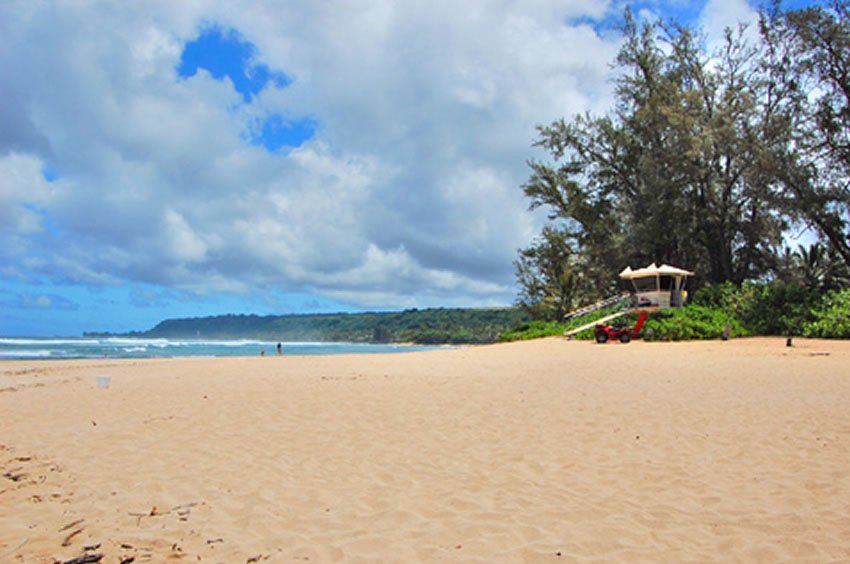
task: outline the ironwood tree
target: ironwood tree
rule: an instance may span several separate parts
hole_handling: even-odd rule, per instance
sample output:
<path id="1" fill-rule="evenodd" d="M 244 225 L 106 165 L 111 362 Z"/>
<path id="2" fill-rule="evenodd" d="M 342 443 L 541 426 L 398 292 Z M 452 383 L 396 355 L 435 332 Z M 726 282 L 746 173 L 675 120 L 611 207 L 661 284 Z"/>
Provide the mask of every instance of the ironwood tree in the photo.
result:
<path id="1" fill-rule="evenodd" d="M 540 127 L 537 145 L 545 149 L 552 160 L 530 162 L 531 174 L 523 189 L 531 208 L 544 207 L 558 229 L 571 261 L 585 268 L 585 277 L 601 296 L 623 266 L 667 262 L 697 271 L 697 284 L 770 278 L 789 263 L 782 258 L 783 233 L 794 223 L 809 222 L 830 244 L 830 252 L 850 261 L 850 196 L 850 40 L 847 0 L 822 8 L 784 12 L 776 5 L 761 16 L 761 41 L 746 42 L 747 27 L 727 30 L 721 48 L 709 54 L 700 31 L 671 21 L 638 24 L 627 10 L 623 28 L 624 42 L 616 60 L 615 106 L 604 116 L 578 115 Z M 552 256 L 533 246 L 520 252 L 523 261 Z M 517 275 L 521 287 L 528 288 L 529 278 Z"/>
<path id="2" fill-rule="evenodd" d="M 516 275 L 521 289 L 518 303 L 536 319 L 559 320 L 568 312 L 595 296 L 597 289 L 592 284 L 582 257 L 573 252 L 567 240 L 569 235 L 563 230 L 548 226 L 531 246 L 520 251 L 519 257 L 514 263 Z"/>
<path id="3" fill-rule="evenodd" d="M 766 83 L 761 77 L 758 51 L 743 41 L 743 29 L 728 32 L 722 49 L 710 58 L 697 31 L 674 23 L 638 25 L 627 12 L 624 43 L 616 61 L 622 72 L 616 84 L 616 108 L 603 117 L 575 116 L 570 122 L 562 119 L 539 129 L 539 144 L 551 154 L 555 162 L 531 162 L 532 175 L 523 188 L 533 207 L 546 206 L 552 219 L 563 222 L 577 251 L 593 266 L 610 277 L 627 263 L 669 262 L 695 268 L 708 282 L 741 281 L 769 270 L 786 222 L 773 212 L 775 185 L 762 168 L 767 159 L 762 138 L 768 134 Z"/>
<path id="4" fill-rule="evenodd" d="M 769 77 L 774 104 L 774 126 L 787 131 L 785 142 L 771 147 L 774 166 L 782 190 L 780 202 L 784 213 L 796 221 L 810 225 L 828 244 L 828 251 L 839 256 L 846 266 L 850 266 L 850 2 L 833 0 L 828 5 L 783 12 L 778 1 L 761 16 L 761 35 L 766 48 L 765 67 Z"/>

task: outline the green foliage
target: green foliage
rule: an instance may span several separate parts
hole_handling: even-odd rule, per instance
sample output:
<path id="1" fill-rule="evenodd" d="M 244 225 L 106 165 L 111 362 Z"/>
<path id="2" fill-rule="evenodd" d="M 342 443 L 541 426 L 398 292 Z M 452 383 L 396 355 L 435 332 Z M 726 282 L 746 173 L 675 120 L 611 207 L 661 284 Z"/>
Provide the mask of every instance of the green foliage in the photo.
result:
<path id="1" fill-rule="evenodd" d="M 568 276 L 550 276 L 548 282 L 531 269 L 517 275 L 523 287 L 536 276 L 543 281 L 521 301 L 538 317 L 557 320 L 580 275 L 596 295 L 604 295 L 622 266 L 656 261 L 682 265 L 697 272 L 697 283 L 770 279 L 774 275 L 788 286 L 746 287 L 725 308 L 755 332 L 765 334 L 799 334 L 802 324 L 812 321 L 811 310 L 817 298 L 805 290 L 824 292 L 848 287 L 850 279 L 850 0 L 839 0 L 798 10 L 784 10 L 778 0 L 762 12 L 759 40 L 749 40 L 744 26 L 728 31 L 718 51 L 708 54 L 700 31 L 672 21 L 641 24 L 626 10 L 621 48 L 617 56 L 616 104 L 604 116 L 578 115 L 540 127 L 537 144 L 551 156 L 550 162 L 530 161 L 531 177 L 522 187 L 532 209 L 542 207 L 557 224 L 569 256 L 554 265 Z M 792 253 L 779 251 L 785 229 L 804 225 L 814 228 L 823 243 Z"/>
<path id="2" fill-rule="evenodd" d="M 850 180 L 850 37 L 850 3 L 846 0 L 832 0 L 826 5 L 784 12 L 776 7 L 762 16 L 761 28 L 762 41 L 766 47 L 764 61 L 773 98 L 773 125 L 788 129 L 785 142 L 775 145 L 777 151 L 773 159 L 775 175 L 782 189 L 777 200 L 782 210 L 796 220 L 815 227 L 846 267 L 850 267 L 850 201 L 847 187 Z"/>
<path id="3" fill-rule="evenodd" d="M 850 338 L 850 289 L 823 292 L 815 288 L 775 281 L 771 283 L 746 283 L 739 287 L 729 283 L 704 288 L 697 292 L 693 303 L 720 310 L 738 321 L 747 333 L 761 335 L 779 335 L 830 338 Z"/>
<path id="4" fill-rule="evenodd" d="M 562 336 L 566 332 L 607 316 L 619 310 L 621 306 L 617 304 L 609 307 L 590 312 L 584 315 L 562 322 L 537 320 L 522 324 L 509 331 L 504 332 L 500 337 L 500 341 L 505 342 L 527 340 L 553 336 Z M 593 338 L 593 327 L 592 327 L 573 336 L 573 338 L 581 340 Z M 617 319 L 618 323 L 634 323 L 636 316 L 630 315 Z"/>
<path id="5" fill-rule="evenodd" d="M 646 321 L 643 331 L 645 340 L 688 340 L 721 339 L 728 323 L 731 337 L 743 336 L 749 334 L 739 321 L 721 309 L 698 305 L 691 305 L 683 308 L 667 309 L 652 314 Z"/>
<path id="6" fill-rule="evenodd" d="M 500 337 L 500 342 L 506 342 L 537 339 L 539 338 L 562 335 L 565 330 L 565 324 L 560 322 L 536 320 L 516 327 L 509 331 L 502 333 Z"/>
<path id="7" fill-rule="evenodd" d="M 691 304 L 717 308 L 729 311 L 733 304 L 739 291 L 739 287 L 731 282 L 727 281 L 719 284 L 709 284 L 700 288 L 695 292 Z"/>
<path id="8" fill-rule="evenodd" d="M 823 295 L 816 290 L 797 285 L 776 281 L 771 283 L 759 283 L 747 282 L 739 287 L 729 283 L 707 287 L 698 291 L 694 299 L 694 304 L 717 308 L 739 321 L 749 333 L 760 335 L 801 335 L 804 325 L 813 319 L 813 311 L 818 307 Z"/>
<path id="9" fill-rule="evenodd" d="M 728 33 L 721 50 L 708 54 L 697 30 L 673 23 L 638 24 L 627 11 L 622 46 L 616 61 L 619 68 L 615 107 L 604 117 L 581 115 L 540 128 L 538 144 L 552 156 L 552 162 L 531 162 L 532 175 L 522 187 L 533 208 L 544 207 L 563 225 L 578 263 L 586 266 L 588 276 L 599 288 L 616 280 L 616 272 L 627 264 L 644 264 L 652 261 L 686 265 L 711 281 L 742 280 L 763 274 L 772 263 L 771 249 L 779 242 L 786 220 L 773 212 L 768 148 L 783 131 L 766 122 L 770 115 L 769 85 L 760 79 L 761 66 L 742 30 Z"/>
<path id="10" fill-rule="evenodd" d="M 803 324 L 811 319 L 811 312 L 821 298 L 818 292 L 801 287 L 777 282 L 769 284 L 755 284 L 747 283 L 743 285 L 736 306 L 738 317 L 749 329 L 752 333 L 762 335 L 801 335 Z"/>
<path id="11" fill-rule="evenodd" d="M 770 283 L 745 282 L 741 287 L 730 282 L 705 286 L 695 293 L 692 303 L 683 308 L 666 309 L 650 314 L 643 328 L 644 339 L 651 341 L 720 339 L 728 324 L 730 337 L 757 335 L 801 336 L 823 338 L 850 338 L 850 289 L 823 292 L 808 287 L 775 281 Z M 617 305 L 564 323 L 548 322 L 530 322 L 502 335 L 501 340 L 508 341 L 563 335 L 564 332 L 605 316 L 616 310 Z M 611 324 L 635 326 L 637 315 L 630 314 L 616 320 Z M 577 339 L 593 339 L 592 327 L 573 337 Z"/>
<path id="12" fill-rule="evenodd" d="M 577 307 L 582 303 L 586 303 L 596 296 L 598 289 L 588 278 L 586 265 L 582 264 L 568 242 L 569 236 L 567 231 L 547 226 L 530 247 L 520 250 L 519 258 L 514 262 L 516 276 L 520 291 L 518 302 L 535 320 L 557 321 L 563 317 L 568 311 Z"/>
<path id="13" fill-rule="evenodd" d="M 643 328 L 644 338 L 651 341 L 668 340 L 720 339 L 728 322 L 730 328 L 730 337 L 744 336 L 749 334 L 740 322 L 722 310 L 703 306 L 692 306 L 679 309 L 667 309 L 650 315 Z M 588 316 L 577 319 L 570 323 L 540 322 L 536 321 L 522 326 L 514 331 L 502 335 L 502 341 L 523 340 L 552 336 L 559 336 L 571 329 L 593 321 L 612 312 L 608 311 L 600 315 Z M 629 314 L 613 321 L 612 325 L 619 327 L 624 326 L 635 326 L 638 318 L 637 314 Z M 578 340 L 589 340 L 594 338 L 594 328 L 591 327 L 573 336 Z"/>
<path id="14" fill-rule="evenodd" d="M 777 278 L 785 283 L 805 287 L 811 290 L 823 291 L 836 290 L 850 286 L 850 266 L 842 260 L 837 250 L 833 245 L 817 242 L 805 247 L 801 245 L 794 251 L 787 248 L 779 258 L 776 269 Z"/>
<path id="15" fill-rule="evenodd" d="M 834 338 L 850 338 L 850 289 L 827 294 L 818 308 L 812 311 L 813 320 L 804 324 L 802 334 L 807 337 Z"/>

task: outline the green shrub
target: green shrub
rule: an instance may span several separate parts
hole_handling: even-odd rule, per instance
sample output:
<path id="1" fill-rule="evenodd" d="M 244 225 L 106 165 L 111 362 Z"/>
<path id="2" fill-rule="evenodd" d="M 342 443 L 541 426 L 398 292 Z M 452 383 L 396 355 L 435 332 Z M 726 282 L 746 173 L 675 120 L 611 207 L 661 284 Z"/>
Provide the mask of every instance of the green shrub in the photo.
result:
<path id="1" fill-rule="evenodd" d="M 814 320 L 813 312 L 819 305 L 823 297 L 819 292 L 797 285 L 777 281 L 769 283 L 746 282 L 739 287 L 729 282 L 700 289 L 695 295 L 693 304 L 720 309 L 730 316 L 738 320 L 749 333 L 760 335 L 801 335 L 806 324 Z"/>
<path id="2" fill-rule="evenodd" d="M 739 287 L 729 282 L 702 288 L 696 292 L 692 303 L 683 308 L 662 310 L 650 315 L 643 329 L 644 338 L 648 340 L 682 340 L 719 339 L 723 334 L 725 326 L 729 324 L 731 337 L 754 335 L 774 335 L 831 338 L 850 338 L 850 289 L 823 293 L 797 285 L 775 281 L 770 283 L 746 282 Z M 531 322 L 501 336 L 502 341 L 529 339 L 558 335 L 616 311 L 616 306 L 564 322 Z M 636 315 L 630 314 L 611 323 L 635 326 Z M 593 339 L 593 327 L 573 336 L 577 339 Z"/>
<path id="3" fill-rule="evenodd" d="M 734 309 L 736 303 L 739 299 L 740 287 L 728 281 L 720 284 L 710 284 L 702 287 L 695 292 L 691 305 L 696 305 L 705 306 L 730 312 Z"/>
<path id="4" fill-rule="evenodd" d="M 551 336 L 559 336 L 563 334 L 565 325 L 554 321 L 531 321 L 512 330 L 502 333 L 499 338 L 501 342 L 505 342 L 536 339 Z"/>
<path id="5" fill-rule="evenodd" d="M 739 305 L 738 318 L 753 334 L 768 335 L 801 335 L 804 325 L 813 319 L 812 312 L 821 300 L 823 296 L 816 291 L 799 286 L 777 282 L 758 285 L 745 283 L 742 287 L 742 299 Z"/>
<path id="6" fill-rule="evenodd" d="M 850 288 L 840 291 L 831 292 L 826 295 L 817 308 L 812 310 L 813 319 L 803 325 L 802 334 L 807 337 L 836 338 L 850 338 Z"/>
<path id="7" fill-rule="evenodd" d="M 683 308 L 661 310 L 651 315 L 646 321 L 643 331 L 645 340 L 688 340 L 717 339 L 721 338 L 727 323 L 730 328 L 730 336 L 735 337 L 749 334 L 740 322 L 723 310 L 699 305 L 690 305 Z"/>

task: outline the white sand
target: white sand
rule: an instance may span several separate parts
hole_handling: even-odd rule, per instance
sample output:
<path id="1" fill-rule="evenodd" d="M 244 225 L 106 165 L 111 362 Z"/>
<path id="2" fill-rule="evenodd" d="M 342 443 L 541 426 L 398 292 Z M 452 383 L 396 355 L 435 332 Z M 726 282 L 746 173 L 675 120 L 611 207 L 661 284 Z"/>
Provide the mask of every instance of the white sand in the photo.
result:
<path id="1" fill-rule="evenodd" d="M 850 562 L 850 343 L 798 340 L 788 349 L 783 339 L 751 339 L 708 343 L 603 345 L 550 339 L 536 342 L 401 355 L 123 361 L 0 362 L 0 562 L 54 562 L 81 556 L 91 544 L 109 561 L 162 562 L 172 558 L 190 562 L 361 562 L 751 561 Z M 111 388 L 96 388 L 96 376 L 111 375 Z"/>

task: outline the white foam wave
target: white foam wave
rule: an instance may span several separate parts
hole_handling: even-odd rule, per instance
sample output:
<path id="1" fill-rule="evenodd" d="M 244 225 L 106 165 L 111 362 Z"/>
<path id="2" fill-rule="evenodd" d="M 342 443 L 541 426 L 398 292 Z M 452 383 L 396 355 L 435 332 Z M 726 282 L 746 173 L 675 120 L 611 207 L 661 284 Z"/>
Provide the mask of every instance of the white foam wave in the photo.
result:
<path id="1" fill-rule="evenodd" d="M 33 339 L 23 338 L 0 338 L 0 345 L 24 346 L 29 345 L 40 345 L 44 346 L 51 345 L 95 345 L 99 344 L 99 340 L 89 339 L 53 339 L 47 338 L 43 339 L 31 338 Z"/>
<path id="2" fill-rule="evenodd" d="M 164 347 L 170 344 L 167 339 L 145 339 L 131 338 L 109 337 L 95 344 L 101 344 L 121 346 L 159 346 Z"/>
<path id="3" fill-rule="evenodd" d="M 47 358 L 53 355 L 54 351 L 48 350 L 2 350 L 0 353 L 0 358 Z"/>

